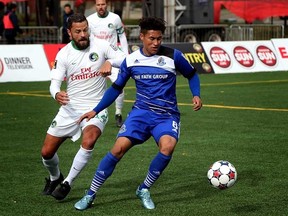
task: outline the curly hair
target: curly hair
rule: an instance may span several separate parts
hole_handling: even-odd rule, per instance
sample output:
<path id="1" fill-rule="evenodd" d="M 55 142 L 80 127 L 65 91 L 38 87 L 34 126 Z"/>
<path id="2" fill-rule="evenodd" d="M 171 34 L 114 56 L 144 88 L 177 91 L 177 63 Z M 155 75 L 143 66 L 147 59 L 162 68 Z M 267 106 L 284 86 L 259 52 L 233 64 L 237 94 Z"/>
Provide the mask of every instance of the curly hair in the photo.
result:
<path id="1" fill-rule="evenodd" d="M 145 34 L 148 30 L 158 30 L 164 33 L 166 28 L 166 23 L 162 18 L 156 17 L 144 17 L 146 18 L 142 18 L 139 20 L 140 32 Z"/>

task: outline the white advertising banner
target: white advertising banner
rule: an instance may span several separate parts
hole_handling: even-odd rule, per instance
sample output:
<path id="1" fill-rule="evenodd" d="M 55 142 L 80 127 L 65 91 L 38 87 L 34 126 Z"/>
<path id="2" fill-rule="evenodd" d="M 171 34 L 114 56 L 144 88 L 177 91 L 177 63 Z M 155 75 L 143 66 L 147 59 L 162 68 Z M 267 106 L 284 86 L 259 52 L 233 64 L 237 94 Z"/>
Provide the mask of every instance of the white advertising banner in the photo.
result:
<path id="1" fill-rule="evenodd" d="M 274 47 L 271 41 L 235 41 L 231 42 L 201 42 L 213 68 L 215 73 L 240 73 L 251 72 L 274 71 L 278 71 L 285 70 L 280 62 L 280 59 L 274 48 Z"/>
<path id="2" fill-rule="evenodd" d="M 281 39 L 271 39 L 272 42 L 275 48 L 276 52 L 278 55 L 283 67 L 287 72 L 288 70 L 288 38 L 285 38 Z"/>
<path id="3" fill-rule="evenodd" d="M 30 81 L 46 81 L 50 80 L 50 68 L 48 64 L 46 56 L 42 45 L 0 45 L 0 82 L 7 82 Z"/>

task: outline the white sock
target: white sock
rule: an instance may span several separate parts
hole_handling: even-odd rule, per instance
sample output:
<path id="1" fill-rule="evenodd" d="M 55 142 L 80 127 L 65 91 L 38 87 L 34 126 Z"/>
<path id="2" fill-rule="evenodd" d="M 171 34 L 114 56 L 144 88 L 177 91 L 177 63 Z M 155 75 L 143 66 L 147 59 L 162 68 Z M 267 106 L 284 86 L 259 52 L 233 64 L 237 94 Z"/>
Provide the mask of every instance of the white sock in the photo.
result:
<path id="1" fill-rule="evenodd" d="M 50 176 L 50 180 L 53 181 L 58 179 L 60 175 L 60 170 L 58 165 L 59 163 L 59 159 L 57 154 L 56 152 L 52 158 L 47 160 L 43 158 L 42 159 L 43 165 L 48 169 Z"/>
<path id="2" fill-rule="evenodd" d="M 79 150 L 75 156 L 71 167 L 68 175 L 64 181 L 63 182 L 67 181 L 69 184 L 71 186 L 76 177 L 77 177 L 84 168 L 88 162 L 92 155 L 93 150 L 87 150 L 85 149 L 81 146 Z"/>
<path id="3" fill-rule="evenodd" d="M 124 102 L 124 90 L 122 90 L 122 92 L 117 98 L 115 101 L 115 106 L 116 108 L 115 115 L 120 114 L 122 114 L 122 110 Z"/>

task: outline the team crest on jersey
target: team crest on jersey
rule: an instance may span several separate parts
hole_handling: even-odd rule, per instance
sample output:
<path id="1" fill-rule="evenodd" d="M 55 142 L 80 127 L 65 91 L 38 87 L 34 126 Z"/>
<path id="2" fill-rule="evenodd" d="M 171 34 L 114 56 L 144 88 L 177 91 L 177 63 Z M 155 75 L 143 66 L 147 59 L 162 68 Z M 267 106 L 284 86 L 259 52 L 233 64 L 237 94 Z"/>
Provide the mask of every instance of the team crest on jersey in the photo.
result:
<path id="1" fill-rule="evenodd" d="M 166 64 L 166 63 L 163 57 L 160 57 L 158 60 L 158 61 L 157 65 L 162 66 Z"/>
<path id="2" fill-rule="evenodd" d="M 94 52 L 89 55 L 89 59 L 93 62 L 97 61 L 99 58 L 98 54 Z"/>
<path id="3" fill-rule="evenodd" d="M 108 28 L 113 29 L 114 27 L 115 26 L 111 23 L 109 23 L 108 26 Z"/>

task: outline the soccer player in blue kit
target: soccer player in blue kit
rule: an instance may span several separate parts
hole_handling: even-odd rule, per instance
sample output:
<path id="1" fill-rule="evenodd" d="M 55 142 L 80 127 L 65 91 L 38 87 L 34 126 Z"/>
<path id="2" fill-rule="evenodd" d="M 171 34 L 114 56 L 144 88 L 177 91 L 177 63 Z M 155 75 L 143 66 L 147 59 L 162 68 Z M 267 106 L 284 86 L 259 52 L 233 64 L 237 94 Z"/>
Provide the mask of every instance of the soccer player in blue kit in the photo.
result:
<path id="1" fill-rule="evenodd" d="M 155 205 L 150 196 L 149 190 L 165 169 L 170 161 L 179 137 L 180 127 L 180 114 L 177 106 L 176 91 L 176 71 L 179 71 L 184 77 L 188 79 L 189 86 L 193 96 L 192 100 L 193 106 L 193 110 L 197 111 L 201 109 L 202 103 L 200 96 L 200 81 L 195 69 L 185 58 L 183 54 L 178 50 L 166 47 L 161 45 L 164 32 L 166 28 L 164 20 L 154 17 L 149 17 L 140 19 L 140 38 L 144 46 L 127 56 L 125 60 L 122 62 L 117 80 L 108 88 L 99 104 L 91 111 L 81 116 L 78 122 L 89 120 L 102 110 L 112 104 L 113 102 L 121 92 L 130 77 L 135 80 L 136 86 L 136 100 L 133 107 L 124 123 L 120 129 L 114 146 L 100 162 L 93 178 L 90 188 L 85 196 L 73 206 L 78 210 L 84 210 L 90 207 L 96 196 L 97 191 L 112 173 L 117 164 L 128 150 L 135 145 L 143 143 L 152 136 L 159 147 L 159 151 L 150 164 L 146 178 L 139 186 L 136 191 L 136 195 L 141 201 L 145 209 L 154 209 Z"/>

